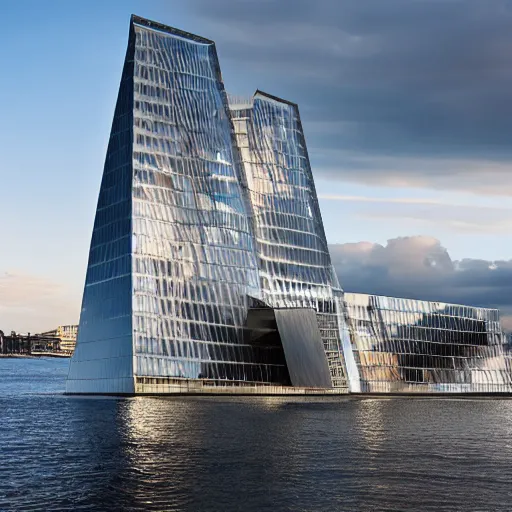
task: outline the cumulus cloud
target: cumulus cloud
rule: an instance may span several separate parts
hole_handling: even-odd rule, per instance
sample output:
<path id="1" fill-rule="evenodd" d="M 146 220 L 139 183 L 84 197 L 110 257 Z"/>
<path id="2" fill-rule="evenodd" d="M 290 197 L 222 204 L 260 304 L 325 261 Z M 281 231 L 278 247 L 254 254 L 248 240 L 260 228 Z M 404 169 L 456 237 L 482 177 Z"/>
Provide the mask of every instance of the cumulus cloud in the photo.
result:
<path id="1" fill-rule="evenodd" d="M 72 323 L 77 323 L 78 319 L 80 304 L 79 294 L 62 284 L 43 277 L 16 272 L 6 272 L 0 275 L 0 329 L 7 333 L 12 330 L 35 333 L 51 329 L 61 324 Z"/>
<path id="2" fill-rule="evenodd" d="M 508 0 L 485 2 L 478 0 L 368 0 L 364 2 L 329 0 L 295 0 L 292 6 L 280 0 L 215 0 L 190 0 L 189 5 L 199 19 L 205 34 L 216 41 L 224 69 L 231 70 L 227 81 L 251 89 L 258 87 L 299 103 L 315 171 L 320 176 L 394 186 L 412 186 L 465 189 L 480 193 L 512 195 L 510 180 L 512 152 L 509 135 L 512 131 L 512 30 L 512 2 Z"/>
<path id="3" fill-rule="evenodd" d="M 422 236 L 393 238 L 384 245 L 367 242 L 336 244 L 330 246 L 331 257 L 343 287 L 347 291 L 411 298 L 502 309 L 504 327 L 512 330 L 512 260 L 504 261 L 489 261 L 472 259 L 452 260 L 448 252 L 436 238 Z"/>

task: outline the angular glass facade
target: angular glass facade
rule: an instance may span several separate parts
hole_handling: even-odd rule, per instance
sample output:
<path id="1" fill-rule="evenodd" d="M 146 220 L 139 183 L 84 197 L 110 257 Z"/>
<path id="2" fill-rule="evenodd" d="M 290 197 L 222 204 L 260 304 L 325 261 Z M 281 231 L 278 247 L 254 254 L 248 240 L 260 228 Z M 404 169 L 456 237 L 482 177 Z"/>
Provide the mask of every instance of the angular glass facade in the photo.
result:
<path id="1" fill-rule="evenodd" d="M 313 392 L 512 392 L 510 351 L 501 332 L 497 310 L 343 293 L 331 263 L 297 104 L 257 91 L 251 99 L 227 98 L 213 41 L 133 16 L 130 25 L 129 40 L 104 168 L 92 237 L 76 348 L 71 361 L 66 390 L 70 393 L 137 393 L 228 392 L 298 393 Z"/>
<path id="2" fill-rule="evenodd" d="M 352 347 L 359 372 L 361 392 L 423 392 L 427 393 L 444 392 L 510 392 L 512 388 L 511 358 L 509 345 L 499 323 L 499 314 L 498 310 L 417 300 L 351 293 L 346 293 L 345 298 L 349 316 Z"/>
<path id="3" fill-rule="evenodd" d="M 247 344 L 244 326 L 251 297 L 259 298 L 259 282 L 256 255 L 234 133 L 214 44 L 209 40 L 132 16 L 127 54 L 103 177 L 92 240 L 81 315 L 77 350 L 72 360 L 67 385 L 69 392 L 136 392 L 138 383 L 163 383 L 164 379 L 199 379 L 215 381 L 272 383 L 286 381 L 282 360 L 276 347 Z"/>
<path id="4" fill-rule="evenodd" d="M 333 386 L 340 387 L 346 386 L 336 302 L 342 294 L 331 260 L 325 235 L 304 135 L 297 105 L 258 90 L 251 99 L 229 97 L 230 106 L 250 199 L 252 218 L 257 250 L 262 298 L 269 306 L 277 308 L 312 308 L 317 311 L 318 321 L 331 371 Z"/>
<path id="5" fill-rule="evenodd" d="M 107 150 L 92 236 L 76 347 L 71 360 L 66 388 L 67 392 L 133 393 L 132 304 L 132 246 L 131 227 L 132 205 L 132 141 L 133 127 L 134 39 L 130 36 Z"/>
<path id="6" fill-rule="evenodd" d="M 259 293 L 256 259 L 233 137 L 233 132 L 214 44 L 210 41 L 137 20 L 134 24 L 133 197 L 132 237 L 133 315 L 135 374 L 139 377 L 172 377 L 246 381 L 268 381 L 272 379 L 264 367 L 255 366 L 249 347 L 242 346 L 248 296 Z"/>
<path id="7" fill-rule="evenodd" d="M 236 104 L 237 99 L 230 99 L 233 121 L 247 181 L 252 209 L 263 300 L 274 307 L 305 306 L 315 306 L 318 300 L 333 298 L 333 287 L 339 287 L 331 262 L 297 106 L 288 102 L 258 91 L 252 99 L 244 105 Z"/>

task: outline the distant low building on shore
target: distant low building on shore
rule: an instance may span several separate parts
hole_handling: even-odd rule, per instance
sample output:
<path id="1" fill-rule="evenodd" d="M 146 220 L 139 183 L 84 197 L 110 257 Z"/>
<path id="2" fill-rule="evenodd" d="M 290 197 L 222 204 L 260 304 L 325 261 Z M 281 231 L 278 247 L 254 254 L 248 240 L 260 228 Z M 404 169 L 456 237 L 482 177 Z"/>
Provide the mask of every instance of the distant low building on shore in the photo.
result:
<path id="1" fill-rule="evenodd" d="M 49 331 L 41 333 L 40 336 L 49 337 L 60 338 L 60 351 L 66 352 L 73 353 L 75 349 L 78 331 L 78 325 L 59 325 L 56 329 Z"/>
<path id="2" fill-rule="evenodd" d="M 10 355 L 14 354 L 19 355 L 27 355 L 31 353 L 31 343 L 29 337 L 20 335 L 13 331 L 9 334 L 5 334 L 1 329 L 0 331 L 0 355 Z"/>
<path id="3" fill-rule="evenodd" d="M 25 334 L 12 331 L 7 335 L 0 329 L 0 356 L 21 355 L 30 355 L 53 354 L 61 356 L 71 356 L 75 349 L 78 330 L 78 325 L 62 325 L 53 330 L 37 334 L 26 333 Z"/>

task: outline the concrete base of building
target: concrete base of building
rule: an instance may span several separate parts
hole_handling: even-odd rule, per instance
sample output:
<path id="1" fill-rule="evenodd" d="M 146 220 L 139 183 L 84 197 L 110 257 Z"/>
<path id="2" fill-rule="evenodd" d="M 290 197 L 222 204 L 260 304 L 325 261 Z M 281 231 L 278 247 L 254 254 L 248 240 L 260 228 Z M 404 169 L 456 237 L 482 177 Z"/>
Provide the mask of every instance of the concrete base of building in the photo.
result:
<path id="1" fill-rule="evenodd" d="M 194 395 L 239 396 L 298 396 L 313 395 L 317 396 L 336 395 L 348 395 L 348 390 L 341 388 L 334 388 L 328 389 L 295 387 L 273 386 L 256 386 L 232 387 L 210 386 L 169 386 L 147 385 L 138 385 L 136 391 L 135 395 Z"/>
<path id="2" fill-rule="evenodd" d="M 279 386 L 244 386 L 238 387 L 232 386 L 228 387 L 216 386 L 169 386 L 143 385 L 138 387 L 135 393 L 95 392 L 66 392 L 65 395 L 76 396 L 109 396 L 126 397 L 149 396 L 233 396 L 250 396 L 269 397 L 273 396 L 292 397 L 333 397 L 343 397 L 357 399 L 395 399 L 399 398 L 436 399 L 512 399 L 512 392 L 452 393 L 413 393 L 407 392 L 399 393 L 351 393 L 345 388 L 332 388 L 326 389 Z"/>
<path id="3" fill-rule="evenodd" d="M 299 387 L 276 385 L 242 384 L 244 385 L 217 383 L 199 380 L 175 379 L 135 378 L 135 393 L 92 392 L 66 391 L 65 395 L 91 395 L 128 396 L 250 396 L 327 396 L 348 395 L 348 388 L 321 388 Z"/>
<path id="4" fill-rule="evenodd" d="M 307 396 L 326 397 L 347 396 L 358 399 L 415 398 L 503 398 L 512 397 L 512 390 L 492 390 L 472 391 L 466 390 L 454 391 L 426 390 L 422 388 L 390 391 L 350 392 L 347 387 L 335 388 L 320 388 L 265 384 L 230 381 L 218 381 L 198 379 L 188 379 L 157 377 L 136 377 L 124 380 L 126 385 L 122 386 L 99 385 L 102 381 L 97 381 L 95 386 L 88 385 L 85 389 L 80 385 L 68 385 L 66 395 L 145 396 L 272 396 L 303 397 Z"/>
<path id="5" fill-rule="evenodd" d="M 429 398 L 438 399 L 442 398 L 451 399 L 490 399 L 495 398 L 499 399 L 508 398 L 512 398 L 512 391 L 488 392 L 482 392 L 388 392 L 373 393 L 367 392 L 353 393 L 349 393 L 351 397 L 363 399 L 410 398 Z"/>

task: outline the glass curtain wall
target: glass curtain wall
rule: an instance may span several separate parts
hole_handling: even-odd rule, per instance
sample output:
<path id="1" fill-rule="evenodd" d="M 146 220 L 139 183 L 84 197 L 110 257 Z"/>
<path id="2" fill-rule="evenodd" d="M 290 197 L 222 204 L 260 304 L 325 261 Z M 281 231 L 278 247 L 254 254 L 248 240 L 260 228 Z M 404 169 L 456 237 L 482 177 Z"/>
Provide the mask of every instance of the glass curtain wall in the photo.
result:
<path id="1" fill-rule="evenodd" d="M 258 256 L 258 262 L 263 300 L 272 307 L 302 307 L 315 309 L 331 370 L 333 386 L 346 386 L 343 366 L 339 319 L 336 302 L 342 295 L 330 258 L 301 122 L 297 105 L 257 90 L 253 98 L 228 97 L 250 197 L 252 217 Z"/>
<path id="2" fill-rule="evenodd" d="M 136 377 L 170 377 L 219 381 L 268 382 L 278 381 L 283 366 L 275 365 L 275 348 L 244 345 L 244 324 L 247 316 L 248 296 L 259 296 L 259 284 L 254 245 L 232 126 L 214 44 L 208 40 L 136 18 L 134 24 L 135 51 L 134 60 L 133 241 L 133 320 Z"/>
<path id="3" fill-rule="evenodd" d="M 247 342 L 245 325 L 250 297 L 259 298 L 259 280 L 255 249 L 248 213 L 248 198 L 244 189 L 234 134 L 214 43 L 206 39 L 134 16 L 131 21 L 128 47 L 103 176 L 90 251 L 77 348 L 72 361 L 67 387 L 69 392 L 137 392 L 137 384 L 162 384 L 178 379 L 197 379 L 225 383 L 276 383 L 288 378 L 279 347 L 254 346 Z"/>
<path id="4" fill-rule="evenodd" d="M 361 380 L 361 392 L 508 392 L 512 391 L 510 356 L 509 346 L 500 325 L 499 310 L 391 297 L 346 293 L 345 298 L 348 310 L 351 341 Z"/>
<path id="5" fill-rule="evenodd" d="M 131 251 L 132 177 L 133 99 L 134 39 L 130 36 L 107 151 L 91 241 L 76 347 L 72 357 L 66 387 L 66 392 L 93 393 L 134 393 L 132 335 L 132 289 L 131 272 L 132 260 Z"/>

